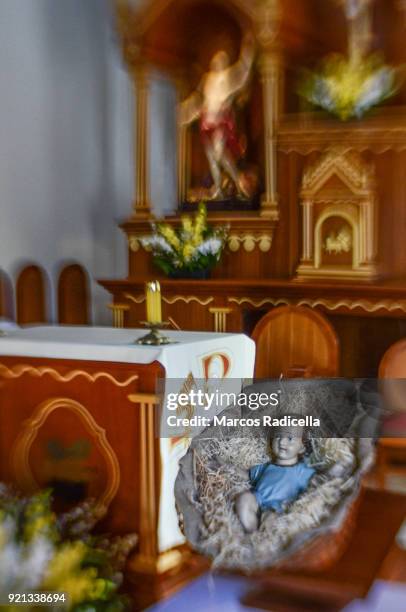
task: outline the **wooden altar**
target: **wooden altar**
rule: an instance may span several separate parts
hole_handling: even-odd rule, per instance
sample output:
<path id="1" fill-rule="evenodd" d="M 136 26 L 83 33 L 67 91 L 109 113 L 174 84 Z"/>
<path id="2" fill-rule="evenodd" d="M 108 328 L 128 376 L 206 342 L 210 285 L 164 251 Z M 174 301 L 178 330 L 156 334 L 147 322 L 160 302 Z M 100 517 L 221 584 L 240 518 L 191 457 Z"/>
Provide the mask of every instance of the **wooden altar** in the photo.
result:
<path id="1" fill-rule="evenodd" d="M 98 526 L 99 531 L 120 535 L 135 533 L 138 537 L 138 548 L 129 560 L 127 575 L 147 590 L 142 595 L 148 603 L 160 598 L 166 588 L 166 577 L 171 585 L 177 580 L 172 573 L 188 560 L 188 553 L 184 551 L 184 537 L 179 529 L 173 490 L 179 459 L 188 447 L 183 437 L 160 436 L 162 395 L 168 378 L 181 389 L 184 380 L 205 379 L 213 367 L 221 362 L 224 371 L 217 370 L 220 381 L 229 376 L 240 392 L 241 380 L 253 376 L 255 348 L 253 341 L 241 335 L 196 334 L 168 331 L 173 343 L 162 347 L 136 345 L 134 341 L 145 335 L 145 330 L 132 330 L 71 326 L 36 326 L 31 328 L 9 330 L 0 339 L 0 481 L 14 485 L 21 492 L 31 494 L 39 489 L 52 488 L 56 511 L 64 511 L 87 499 L 94 499 L 100 512 L 106 514 Z M 186 576 L 198 570 L 193 564 L 186 571 Z"/>

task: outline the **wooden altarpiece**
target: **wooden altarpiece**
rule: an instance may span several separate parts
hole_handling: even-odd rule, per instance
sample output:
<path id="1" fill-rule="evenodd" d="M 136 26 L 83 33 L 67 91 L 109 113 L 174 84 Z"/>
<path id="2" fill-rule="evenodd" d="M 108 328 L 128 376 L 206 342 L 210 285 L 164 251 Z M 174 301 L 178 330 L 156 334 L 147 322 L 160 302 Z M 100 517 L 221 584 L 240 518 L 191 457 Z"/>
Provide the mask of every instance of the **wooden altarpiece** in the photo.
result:
<path id="1" fill-rule="evenodd" d="M 406 185 L 402 178 L 406 157 L 406 91 L 404 86 L 390 105 L 360 120 L 343 123 L 321 112 L 303 112 L 297 93 L 298 69 L 313 66 L 331 51 L 347 53 L 347 27 L 340 2 L 330 0 L 116 0 L 117 23 L 124 59 L 134 85 L 135 198 L 131 217 L 120 226 L 128 237 L 129 261 L 128 278 L 98 281 L 113 295 L 112 308 L 115 326 L 138 327 L 145 314 L 144 281 L 160 277 L 163 296 L 163 316 L 185 330 L 243 331 L 249 334 L 263 314 L 279 305 L 301 305 L 324 312 L 338 333 L 342 356 L 339 374 L 352 377 L 374 376 L 385 349 L 406 333 L 406 243 L 403 238 L 406 221 Z M 173 82 L 180 102 L 191 92 L 215 50 L 224 47 L 235 60 L 245 31 L 252 31 L 256 45 L 255 68 L 243 114 L 249 139 L 247 156 L 260 170 L 260 185 L 257 210 L 214 211 L 208 202 L 210 224 L 230 224 L 228 247 L 208 281 L 165 279 L 152 262 L 151 254 L 142 247 L 139 237 L 150 233 L 153 213 L 149 187 L 149 86 L 155 67 Z M 393 0 L 374 0 L 375 41 L 389 63 L 404 64 L 404 20 L 399 18 L 399 4 Z M 179 128 L 176 152 L 179 206 L 204 173 L 205 159 L 194 130 Z M 343 238 L 342 227 L 350 230 L 352 248 L 335 254 L 333 247 Z M 167 217 L 166 221 L 177 226 L 180 213 Z M 163 576 L 158 590 L 167 592 Z M 331 254 L 323 249 L 330 237 Z M 345 208 L 333 209 L 344 198 Z M 376 280 L 378 265 L 381 280 Z"/>
<path id="2" fill-rule="evenodd" d="M 144 281 L 159 277 L 163 294 L 163 315 L 183 329 L 251 332 L 262 315 L 279 304 L 304 305 L 324 311 L 335 327 L 345 359 L 340 366 L 340 374 L 348 376 L 376 376 L 379 361 L 388 347 L 402 336 L 406 319 L 406 244 L 404 237 L 406 218 L 406 186 L 402 178 L 406 157 L 406 88 L 402 87 L 395 98 L 361 119 L 343 122 L 323 112 L 304 110 L 297 94 L 297 79 L 302 67 L 310 68 L 332 51 L 347 53 L 347 25 L 340 2 L 323 0 L 156 0 L 143 1 L 116 0 L 117 24 L 124 58 L 134 85 L 135 200 L 131 217 L 120 226 L 128 238 L 129 267 L 126 279 L 99 281 L 113 296 L 111 307 L 115 326 L 137 327 L 145 315 Z M 256 49 L 255 67 L 244 109 L 251 141 L 248 154 L 261 168 L 260 208 L 246 211 L 212 211 L 208 203 L 210 224 L 230 224 L 228 244 L 208 281 L 166 279 L 138 239 L 151 232 L 152 208 L 149 195 L 148 131 L 149 127 L 149 85 L 154 67 L 169 76 L 182 101 L 195 86 L 215 49 L 225 47 L 235 60 L 245 31 L 253 32 Z M 390 0 L 373 0 L 374 24 L 373 46 L 381 50 L 387 62 L 396 66 L 405 62 L 404 47 L 405 20 L 400 19 L 400 4 Z M 179 129 L 178 150 L 173 152 L 179 162 L 178 189 L 180 204 L 191 179 L 200 178 L 197 170 L 205 164 L 203 152 L 193 131 Z M 192 163 L 189 176 L 181 162 L 190 158 Z M 173 225 L 179 224 L 179 213 L 165 219 Z M 345 249 L 349 233 L 352 247 Z M 336 206 L 338 215 L 331 214 Z"/>
<path id="3" fill-rule="evenodd" d="M 124 59 L 134 84 L 134 157 L 135 197 L 132 216 L 122 227 L 128 237 L 130 249 L 130 270 L 132 254 L 136 255 L 138 270 L 149 271 L 149 254 L 145 253 L 137 238 L 151 232 L 150 221 L 154 218 L 150 196 L 149 145 L 149 98 L 152 73 L 157 69 L 168 78 L 176 90 L 179 103 L 196 88 L 214 53 L 221 49 L 226 50 L 232 62 L 237 60 L 245 33 L 250 32 L 254 38 L 255 60 L 249 84 L 243 94 L 244 102 L 239 113 L 246 142 L 246 163 L 255 171 L 257 184 L 256 191 L 249 204 L 242 205 L 238 198 L 231 198 L 227 206 L 208 200 L 209 222 L 216 224 L 227 223 L 230 227 L 228 257 L 241 251 L 239 258 L 234 256 L 236 270 L 229 270 L 232 276 L 237 276 L 241 265 L 250 265 L 254 249 L 258 262 L 268 259 L 275 227 L 279 218 L 277 186 L 276 127 L 281 108 L 281 56 L 278 41 L 280 18 L 280 4 L 272 0 L 156 0 L 138 3 L 138 8 L 132 8 L 132 3 L 125 0 L 116 0 L 118 28 L 121 38 Z M 208 180 L 208 166 L 197 127 L 182 126 L 178 121 L 177 146 L 173 153 L 177 160 L 177 185 L 179 210 Z M 165 218 L 169 223 L 178 224 L 180 215 L 175 214 Z"/>

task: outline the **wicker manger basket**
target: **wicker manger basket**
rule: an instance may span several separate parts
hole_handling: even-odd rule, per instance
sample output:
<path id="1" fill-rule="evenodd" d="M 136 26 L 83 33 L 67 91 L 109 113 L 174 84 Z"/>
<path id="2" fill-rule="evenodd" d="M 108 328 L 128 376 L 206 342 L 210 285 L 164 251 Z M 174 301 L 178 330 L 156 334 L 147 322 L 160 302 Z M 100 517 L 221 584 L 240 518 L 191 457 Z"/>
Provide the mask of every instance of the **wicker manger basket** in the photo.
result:
<path id="1" fill-rule="evenodd" d="M 374 462 L 374 433 L 377 427 L 377 399 L 368 394 L 366 402 L 357 386 L 347 381 L 297 381 L 287 382 L 286 401 L 280 412 L 287 411 L 299 387 L 306 387 L 292 412 L 298 413 L 298 404 L 301 409 L 301 414 L 305 414 L 310 404 L 318 404 L 319 415 L 327 408 L 323 405 L 327 399 L 328 407 L 326 420 L 330 427 L 336 428 L 335 417 L 340 414 L 340 427 L 350 438 L 345 438 L 354 450 L 354 467 L 339 484 L 342 488 L 339 501 L 324 509 L 323 517 L 319 522 L 305 519 L 307 527 L 284 539 L 280 547 L 270 552 L 275 533 L 271 529 L 256 535 L 253 540 L 247 535 L 242 534 L 238 519 L 233 515 L 232 502 L 233 488 L 231 471 L 229 480 L 224 480 L 226 489 L 224 507 L 228 513 L 221 524 L 217 534 L 215 529 L 222 503 L 221 496 L 216 498 L 217 503 L 209 505 L 202 498 L 202 477 L 205 487 L 210 479 L 216 476 L 215 464 L 202 462 L 201 458 L 209 447 L 216 449 L 227 447 L 235 434 L 235 450 L 228 456 L 240 462 L 240 432 L 218 431 L 211 426 L 194 439 L 186 455 L 181 461 L 175 491 L 180 522 L 187 539 L 195 550 L 213 559 L 214 568 L 236 570 L 251 573 L 269 568 L 288 570 L 322 571 L 335 563 L 345 550 L 351 538 L 355 524 L 362 494 L 362 477 Z M 242 414 L 235 406 L 226 410 L 231 415 Z M 257 449 L 261 442 L 253 438 L 251 447 Z M 239 560 L 239 547 L 247 549 Z M 250 393 L 258 387 L 252 386 L 245 392 Z M 270 537 L 268 550 L 264 538 Z M 254 456 L 252 465 L 258 462 Z M 271 382 L 272 388 L 279 383 Z M 231 552 L 223 553 L 228 547 Z M 303 493 L 302 504 L 306 501 Z M 334 489 L 335 480 L 331 484 Z"/>

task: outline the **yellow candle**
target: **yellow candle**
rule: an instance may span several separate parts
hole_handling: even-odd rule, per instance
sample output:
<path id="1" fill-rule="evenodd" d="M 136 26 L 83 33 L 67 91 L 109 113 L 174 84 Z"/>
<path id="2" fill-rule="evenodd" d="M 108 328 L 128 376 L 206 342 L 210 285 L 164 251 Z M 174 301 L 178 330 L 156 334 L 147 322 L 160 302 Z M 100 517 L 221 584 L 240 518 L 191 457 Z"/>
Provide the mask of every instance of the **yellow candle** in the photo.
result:
<path id="1" fill-rule="evenodd" d="M 161 294 L 160 283 L 157 281 L 155 281 L 155 302 L 156 304 L 155 309 L 155 313 L 154 313 L 156 318 L 155 321 L 157 323 L 161 323 L 162 321 L 162 317 L 161 298 Z"/>
<path id="2" fill-rule="evenodd" d="M 153 313 L 154 305 L 154 293 L 153 288 L 154 284 L 153 282 L 149 282 L 147 283 L 146 284 L 146 317 L 148 322 L 154 322 L 153 318 L 154 312 Z"/>
<path id="3" fill-rule="evenodd" d="M 151 323 L 158 323 L 162 322 L 161 305 L 161 300 L 160 285 L 158 281 L 152 281 L 147 283 L 146 284 L 146 311 L 147 321 Z"/>

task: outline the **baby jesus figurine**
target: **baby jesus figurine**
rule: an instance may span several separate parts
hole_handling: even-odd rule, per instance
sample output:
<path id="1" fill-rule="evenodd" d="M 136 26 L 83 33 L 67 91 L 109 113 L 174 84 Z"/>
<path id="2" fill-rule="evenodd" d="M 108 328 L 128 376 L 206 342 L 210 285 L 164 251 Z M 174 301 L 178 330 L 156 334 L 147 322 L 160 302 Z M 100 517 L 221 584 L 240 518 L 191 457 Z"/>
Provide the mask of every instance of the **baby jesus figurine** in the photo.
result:
<path id="1" fill-rule="evenodd" d="M 305 453 L 305 445 L 304 440 L 305 432 L 303 427 L 278 427 L 272 433 L 270 441 L 274 462 L 269 462 L 252 467 L 248 472 L 248 478 L 252 487 L 250 491 L 243 492 L 236 498 L 236 512 L 246 532 L 251 533 L 258 529 L 260 512 L 267 510 L 272 510 L 278 513 L 283 512 L 287 504 L 295 500 L 307 487 L 311 478 L 315 474 L 315 470 L 304 462 L 301 458 Z M 247 477 L 246 469 L 243 476 Z"/>

